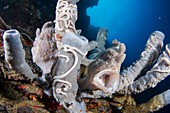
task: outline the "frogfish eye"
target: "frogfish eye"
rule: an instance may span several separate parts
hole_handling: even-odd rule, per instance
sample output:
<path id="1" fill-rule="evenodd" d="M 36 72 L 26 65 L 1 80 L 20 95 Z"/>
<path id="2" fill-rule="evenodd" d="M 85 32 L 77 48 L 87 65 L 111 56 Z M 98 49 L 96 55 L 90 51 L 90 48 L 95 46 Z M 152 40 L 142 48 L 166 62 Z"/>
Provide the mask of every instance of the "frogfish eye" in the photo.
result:
<path id="1" fill-rule="evenodd" d="M 117 43 L 112 43 L 112 49 L 116 51 L 116 52 L 120 52 L 121 49 L 119 44 Z"/>

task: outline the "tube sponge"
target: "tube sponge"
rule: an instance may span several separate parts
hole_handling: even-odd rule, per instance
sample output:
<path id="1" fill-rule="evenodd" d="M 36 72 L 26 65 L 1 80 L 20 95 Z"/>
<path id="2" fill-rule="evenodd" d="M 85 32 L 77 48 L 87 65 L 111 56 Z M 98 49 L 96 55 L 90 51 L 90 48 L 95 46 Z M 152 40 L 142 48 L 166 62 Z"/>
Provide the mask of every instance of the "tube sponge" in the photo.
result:
<path id="1" fill-rule="evenodd" d="M 20 34 L 17 30 L 13 29 L 5 31 L 3 37 L 4 43 L 5 59 L 11 68 L 18 72 L 19 73 L 23 74 L 24 75 L 30 79 L 32 80 L 33 79 L 36 77 L 31 70 L 28 64 L 26 63 L 25 58 L 25 52 L 22 45 L 20 38 Z"/>

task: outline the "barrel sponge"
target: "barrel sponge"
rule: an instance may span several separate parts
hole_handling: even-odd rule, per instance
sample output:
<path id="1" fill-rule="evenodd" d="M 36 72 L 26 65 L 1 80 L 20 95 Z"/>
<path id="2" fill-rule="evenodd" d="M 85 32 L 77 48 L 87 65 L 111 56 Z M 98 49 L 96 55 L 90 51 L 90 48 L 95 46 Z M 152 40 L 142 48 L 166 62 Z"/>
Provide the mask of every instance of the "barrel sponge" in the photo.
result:
<path id="1" fill-rule="evenodd" d="M 30 79 L 34 79 L 35 77 L 35 76 L 31 70 L 28 64 L 26 63 L 25 58 L 25 52 L 22 45 L 20 38 L 20 34 L 17 30 L 13 29 L 5 31 L 3 36 L 4 46 L 5 55 L 5 59 L 11 68 L 18 72 L 19 73 L 24 75 Z"/>

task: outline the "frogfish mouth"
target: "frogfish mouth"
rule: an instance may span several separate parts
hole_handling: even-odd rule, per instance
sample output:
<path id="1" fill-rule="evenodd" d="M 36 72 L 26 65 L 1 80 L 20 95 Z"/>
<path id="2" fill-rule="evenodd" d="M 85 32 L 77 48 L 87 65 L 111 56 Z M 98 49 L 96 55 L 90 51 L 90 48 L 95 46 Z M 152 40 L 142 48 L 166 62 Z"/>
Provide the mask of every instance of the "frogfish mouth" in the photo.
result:
<path id="1" fill-rule="evenodd" d="M 99 54 L 94 61 L 89 64 L 88 69 L 87 75 L 86 75 L 80 83 L 80 87 L 82 87 L 82 89 L 89 89 L 94 91 L 95 90 L 99 90 L 105 92 L 103 93 L 111 94 L 115 92 L 117 88 L 119 83 L 120 69 L 121 65 L 124 60 L 126 55 L 124 53 L 126 49 L 125 45 L 116 40 L 115 39 L 112 43 L 112 47 L 106 49 Z"/>

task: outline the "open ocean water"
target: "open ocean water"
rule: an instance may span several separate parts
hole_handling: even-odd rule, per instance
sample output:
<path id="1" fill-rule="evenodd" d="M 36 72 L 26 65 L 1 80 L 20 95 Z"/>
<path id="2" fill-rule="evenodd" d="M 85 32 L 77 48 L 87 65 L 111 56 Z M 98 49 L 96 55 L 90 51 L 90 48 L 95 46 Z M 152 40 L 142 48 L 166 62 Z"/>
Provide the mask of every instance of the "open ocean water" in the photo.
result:
<path id="1" fill-rule="evenodd" d="M 150 34 L 154 31 L 157 30 L 161 31 L 166 35 L 165 39 L 164 44 L 169 43 L 170 43 L 170 0 L 99 0 L 96 6 L 91 7 L 87 9 L 87 15 L 90 16 L 90 24 L 88 28 L 88 32 L 90 36 L 92 28 L 93 27 L 107 28 L 108 32 L 107 47 L 111 46 L 112 39 L 116 39 L 126 44 L 127 50 L 126 49 L 127 56 L 125 62 L 126 66 L 130 64 L 137 59 L 138 59 L 140 54 L 143 50 L 148 39 Z"/>

